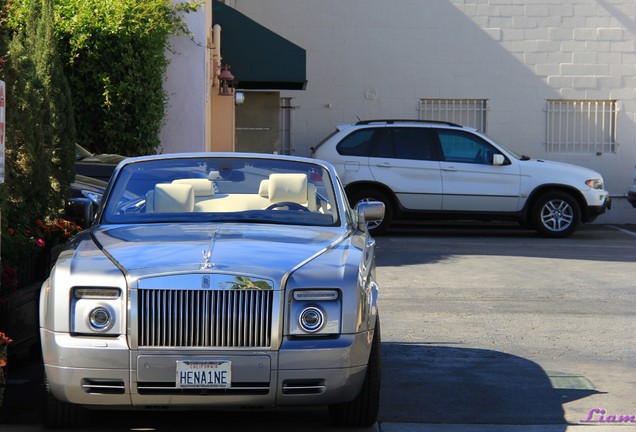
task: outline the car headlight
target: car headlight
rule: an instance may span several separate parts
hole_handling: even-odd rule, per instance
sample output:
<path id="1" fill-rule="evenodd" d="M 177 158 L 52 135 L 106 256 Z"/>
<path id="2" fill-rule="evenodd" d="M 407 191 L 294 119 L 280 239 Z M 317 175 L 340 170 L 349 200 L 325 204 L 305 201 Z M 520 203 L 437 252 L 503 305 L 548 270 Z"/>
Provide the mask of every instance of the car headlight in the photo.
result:
<path id="1" fill-rule="evenodd" d="M 122 321 L 120 317 L 122 314 L 122 306 L 121 291 L 119 288 L 101 287 L 78 287 L 73 289 L 71 299 L 71 333 L 76 334 L 86 334 L 95 335 L 116 336 L 122 333 Z"/>
<path id="2" fill-rule="evenodd" d="M 96 287 L 84 288 L 80 287 L 74 289 L 74 296 L 78 299 L 110 299 L 110 300 L 119 298 L 121 292 L 120 292 L 119 288 L 108 288 Z"/>
<path id="3" fill-rule="evenodd" d="M 339 297 L 339 292 L 336 290 L 295 290 L 293 294 L 294 300 L 301 301 L 324 301 L 337 300 Z"/>
<path id="4" fill-rule="evenodd" d="M 585 183 L 587 186 L 593 189 L 597 189 L 602 190 L 603 188 L 603 180 L 601 179 L 590 179 L 585 182 Z"/>
<path id="5" fill-rule="evenodd" d="M 341 296 L 339 290 L 331 289 L 307 289 L 305 290 L 294 290 L 290 299 L 289 318 L 289 334 L 295 336 L 328 336 L 340 334 L 341 307 Z"/>
<path id="6" fill-rule="evenodd" d="M 321 308 L 313 306 L 309 306 L 302 310 L 299 317 L 299 325 L 302 330 L 308 333 L 314 333 L 320 330 L 323 326 L 325 322 L 325 313 Z"/>
<path id="7" fill-rule="evenodd" d="M 113 322 L 114 316 L 113 312 L 108 308 L 103 306 L 98 306 L 91 310 L 88 317 L 88 321 L 90 326 L 93 330 L 101 332 L 106 330 L 110 327 Z"/>

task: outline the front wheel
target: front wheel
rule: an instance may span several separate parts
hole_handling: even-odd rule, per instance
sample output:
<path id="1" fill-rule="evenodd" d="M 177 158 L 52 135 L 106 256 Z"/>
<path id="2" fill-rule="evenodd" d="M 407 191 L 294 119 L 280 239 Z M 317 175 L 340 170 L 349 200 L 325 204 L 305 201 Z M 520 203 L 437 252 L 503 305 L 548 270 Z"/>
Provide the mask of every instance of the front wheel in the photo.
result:
<path id="1" fill-rule="evenodd" d="M 329 412 L 333 425 L 341 427 L 368 427 L 377 422 L 380 400 L 381 372 L 381 347 L 380 322 L 378 317 L 376 324 L 368 363 L 364 381 L 360 392 L 356 398 L 349 402 L 329 406 Z"/>
<path id="2" fill-rule="evenodd" d="M 356 191 L 349 194 L 350 205 L 354 208 L 359 202 L 368 202 L 375 201 L 384 203 L 385 209 L 384 218 L 380 221 L 368 223 L 367 227 L 372 235 L 378 235 L 383 233 L 387 230 L 391 223 L 393 218 L 393 205 L 387 194 L 383 192 L 370 189 L 361 189 L 363 190 Z"/>
<path id="3" fill-rule="evenodd" d="M 57 400 L 52 394 L 49 387 L 48 380 L 45 380 L 46 396 L 43 422 L 46 429 L 70 429 L 85 424 L 87 413 L 85 408 L 81 406 Z"/>
<path id="4" fill-rule="evenodd" d="M 534 205 L 531 218 L 532 218 L 533 225 L 538 232 L 549 237 L 561 238 L 569 236 L 574 233 L 581 219 L 581 211 L 578 203 L 574 197 L 567 193 L 561 192 L 550 192 L 540 197 Z"/>

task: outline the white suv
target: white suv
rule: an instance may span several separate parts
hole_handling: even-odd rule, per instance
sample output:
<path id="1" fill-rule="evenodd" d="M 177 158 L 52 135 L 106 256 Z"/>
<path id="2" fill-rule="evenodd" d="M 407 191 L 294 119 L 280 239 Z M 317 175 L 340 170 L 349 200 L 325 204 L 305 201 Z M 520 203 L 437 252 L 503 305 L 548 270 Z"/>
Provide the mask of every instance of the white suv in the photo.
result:
<path id="1" fill-rule="evenodd" d="M 340 126 L 312 150 L 312 157 L 329 161 L 334 165 L 344 184 L 351 205 L 371 200 L 384 202 L 386 208 L 384 220 L 372 228 L 374 235 L 383 232 L 395 219 L 424 219 L 516 220 L 550 237 L 566 237 L 575 231 L 580 222 L 590 222 L 610 208 L 609 192 L 605 191 L 602 175 L 592 170 L 569 164 L 532 159 L 509 150 L 474 129 L 446 122 L 405 120 L 371 120 Z"/>

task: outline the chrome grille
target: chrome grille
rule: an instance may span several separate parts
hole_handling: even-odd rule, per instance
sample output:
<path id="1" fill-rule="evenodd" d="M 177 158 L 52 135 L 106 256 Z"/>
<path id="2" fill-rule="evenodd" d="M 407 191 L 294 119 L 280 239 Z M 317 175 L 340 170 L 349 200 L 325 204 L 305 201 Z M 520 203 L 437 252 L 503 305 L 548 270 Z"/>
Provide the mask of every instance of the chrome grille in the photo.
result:
<path id="1" fill-rule="evenodd" d="M 140 289 L 138 299 L 139 347 L 269 347 L 271 343 L 271 334 L 273 290 L 186 290 L 163 289 Z"/>

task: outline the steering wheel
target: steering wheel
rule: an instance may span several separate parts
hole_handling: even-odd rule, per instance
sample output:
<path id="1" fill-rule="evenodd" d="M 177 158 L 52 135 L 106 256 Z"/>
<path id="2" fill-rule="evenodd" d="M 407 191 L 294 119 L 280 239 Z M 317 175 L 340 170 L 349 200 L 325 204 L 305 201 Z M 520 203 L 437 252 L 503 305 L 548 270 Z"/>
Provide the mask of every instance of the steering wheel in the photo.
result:
<path id="1" fill-rule="evenodd" d="M 492 165 L 493 161 L 493 152 L 489 150 L 483 149 L 480 149 L 475 157 L 474 162 L 488 165 Z"/>
<path id="2" fill-rule="evenodd" d="M 474 163 L 483 163 L 485 162 L 484 157 L 485 159 L 484 150 L 482 149 L 480 149 L 476 154 L 473 160 Z"/>
<path id="3" fill-rule="evenodd" d="M 297 203 L 288 201 L 281 201 L 283 202 L 279 202 L 272 204 L 265 209 L 268 210 L 273 210 L 278 208 L 287 207 L 289 211 L 290 210 L 306 211 L 310 211 L 309 209 Z"/>

